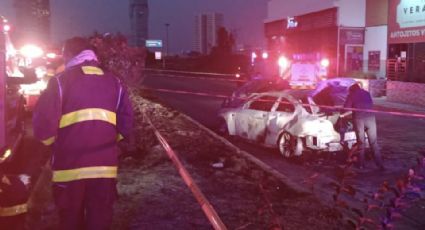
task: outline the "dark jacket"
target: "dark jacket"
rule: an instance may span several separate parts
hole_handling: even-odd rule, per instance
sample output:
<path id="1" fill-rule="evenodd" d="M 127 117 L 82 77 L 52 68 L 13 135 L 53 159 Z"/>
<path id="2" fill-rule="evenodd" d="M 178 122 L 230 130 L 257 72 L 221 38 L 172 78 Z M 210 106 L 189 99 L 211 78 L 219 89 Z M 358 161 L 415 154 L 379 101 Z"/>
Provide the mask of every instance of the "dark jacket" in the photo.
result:
<path id="1" fill-rule="evenodd" d="M 52 165 L 54 182 L 64 182 L 90 178 L 115 178 L 117 173 L 117 156 L 118 152 L 117 141 L 118 136 L 128 138 L 133 124 L 133 116 L 132 107 L 127 93 L 116 76 L 101 70 L 96 63 L 85 63 L 69 68 L 59 75 L 50 79 L 48 86 L 39 99 L 33 114 L 33 120 L 34 136 L 46 145 L 51 145 L 53 149 Z"/>
<path id="2" fill-rule="evenodd" d="M 366 111 L 368 110 L 372 110 L 373 108 L 373 101 L 371 96 L 369 92 L 363 89 L 359 88 L 358 88 L 354 90 L 350 90 L 350 92 L 344 104 L 344 108 L 353 108 L 353 118 L 356 119 L 360 119 L 368 117 L 374 116 L 374 113 Z"/>

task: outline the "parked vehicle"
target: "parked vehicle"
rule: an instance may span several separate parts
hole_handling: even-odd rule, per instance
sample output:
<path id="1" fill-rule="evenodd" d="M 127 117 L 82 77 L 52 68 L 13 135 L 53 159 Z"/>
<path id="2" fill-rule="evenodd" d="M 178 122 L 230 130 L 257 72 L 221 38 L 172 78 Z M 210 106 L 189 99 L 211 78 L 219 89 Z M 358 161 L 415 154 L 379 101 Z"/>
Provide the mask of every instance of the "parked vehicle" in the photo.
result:
<path id="1" fill-rule="evenodd" d="M 285 91 L 258 93 L 253 93 L 238 104 L 223 107 L 219 112 L 219 116 L 221 120 L 220 132 L 227 135 L 240 137 L 260 144 L 267 147 L 277 148 L 282 155 L 286 157 L 297 156 L 308 150 L 313 151 L 321 151 L 334 152 L 343 150 L 344 146 L 351 148 L 356 141 L 356 137 L 354 131 L 346 131 L 339 133 L 329 118 L 327 113 L 313 114 L 307 99 L 312 90 L 283 90 Z"/>
<path id="2" fill-rule="evenodd" d="M 24 112 L 25 100 L 24 96 L 20 91 L 20 84 L 32 84 L 37 80 L 36 75 L 34 70 L 22 67 L 18 65 L 19 61 L 17 57 L 16 52 L 10 40 L 8 33 L 10 27 L 7 23 L 7 20 L 0 16 L 0 98 L 0 163 L 4 162 L 14 154 L 20 143 L 25 132 L 24 127 Z"/>
<path id="3" fill-rule="evenodd" d="M 263 51 L 261 55 L 253 52 L 251 56 L 251 63 L 253 70 L 252 77 L 273 78 L 280 78 L 286 80 L 291 88 L 296 89 L 314 89 L 319 82 L 328 78 L 330 62 L 326 55 L 320 52 L 310 53 L 300 53 L 289 50 L 271 50 L 267 51 Z"/>

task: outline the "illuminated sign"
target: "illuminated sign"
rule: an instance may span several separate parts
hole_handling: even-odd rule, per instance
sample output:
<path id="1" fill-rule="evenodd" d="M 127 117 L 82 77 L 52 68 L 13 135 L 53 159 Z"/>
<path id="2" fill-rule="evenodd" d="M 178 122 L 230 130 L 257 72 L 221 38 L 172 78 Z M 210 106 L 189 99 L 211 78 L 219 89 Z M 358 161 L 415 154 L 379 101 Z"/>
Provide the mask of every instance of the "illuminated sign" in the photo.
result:
<path id="1" fill-rule="evenodd" d="M 425 26 L 425 1 L 423 0 L 402 0 L 398 6 L 397 7 L 397 22 L 401 28 L 416 27 L 421 26 Z"/>
<path id="2" fill-rule="evenodd" d="M 162 58 L 162 53 L 160 51 L 156 51 L 155 54 L 155 60 L 161 60 Z"/>
<path id="3" fill-rule="evenodd" d="M 410 43 L 425 42 L 425 0 L 389 0 L 388 35 L 388 43 L 392 44 L 401 43 Z"/>
<path id="4" fill-rule="evenodd" d="M 146 47 L 150 47 L 161 48 L 162 46 L 162 40 L 146 40 L 145 45 Z"/>
<path id="5" fill-rule="evenodd" d="M 298 26 L 298 22 L 296 21 L 294 17 L 288 17 L 287 20 L 287 29 L 292 28 L 296 28 Z"/>

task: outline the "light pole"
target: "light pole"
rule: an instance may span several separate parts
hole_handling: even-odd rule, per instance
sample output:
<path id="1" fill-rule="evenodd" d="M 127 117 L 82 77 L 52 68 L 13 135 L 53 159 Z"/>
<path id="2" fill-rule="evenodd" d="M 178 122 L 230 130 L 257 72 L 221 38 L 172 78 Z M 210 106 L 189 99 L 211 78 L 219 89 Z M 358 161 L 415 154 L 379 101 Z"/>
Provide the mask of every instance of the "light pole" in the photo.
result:
<path id="1" fill-rule="evenodd" d="M 166 30 L 166 56 L 168 56 L 169 52 L 169 29 L 168 31 L 170 24 L 168 23 L 165 24 Z"/>
<path id="2" fill-rule="evenodd" d="M 166 33 L 166 42 L 165 40 L 166 49 L 163 59 L 163 67 L 165 70 L 165 58 L 168 56 L 169 52 L 169 28 L 170 24 L 168 23 L 163 24 L 165 25 Z"/>

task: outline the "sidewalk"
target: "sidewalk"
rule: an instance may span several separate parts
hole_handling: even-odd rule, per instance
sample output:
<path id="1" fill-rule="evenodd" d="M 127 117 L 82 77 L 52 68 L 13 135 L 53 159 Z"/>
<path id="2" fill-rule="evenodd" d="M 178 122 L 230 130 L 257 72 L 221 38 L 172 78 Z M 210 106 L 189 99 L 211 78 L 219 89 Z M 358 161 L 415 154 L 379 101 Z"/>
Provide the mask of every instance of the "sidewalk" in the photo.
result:
<path id="1" fill-rule="evenodd" d="M 387 99 L 384 95 L 384 97 L 377 97 L 373 98 L 374 104 L 377 110 L 383 110 L 400 112 L 411 113 L 417 113 L 425 115 L 425 107 L 417 105 L 414 105 L 396 102 L 387 101 Z"/>

